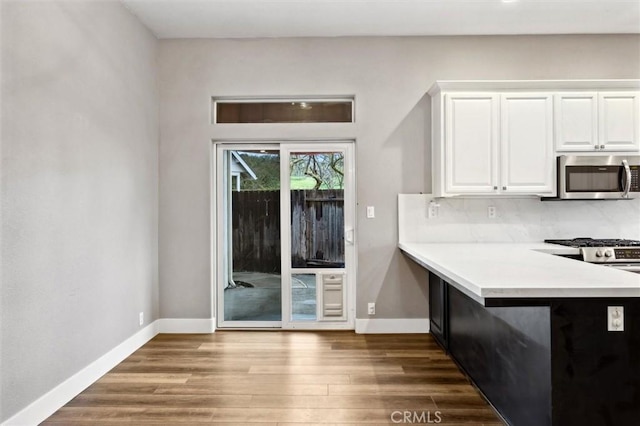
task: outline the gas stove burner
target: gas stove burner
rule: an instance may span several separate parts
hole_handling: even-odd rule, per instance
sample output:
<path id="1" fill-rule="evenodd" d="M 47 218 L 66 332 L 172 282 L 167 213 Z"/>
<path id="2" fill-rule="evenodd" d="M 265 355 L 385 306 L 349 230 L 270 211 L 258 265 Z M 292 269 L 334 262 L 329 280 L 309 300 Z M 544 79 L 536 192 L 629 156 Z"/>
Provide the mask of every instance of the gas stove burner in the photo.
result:
<path id="1" fill-rule="evenodd" d="M 559 239 L 557 240 L 553 239 L 545 240 L 546 243 L 556 244 L 578 248 L 591 247 L 640 247 L 640 241 L 636 240 L 620 239 L 604 239 L 582 238 L 575 238 L 573 239 L 564 239 L 566 240 Z"/>
<path id="2" fill-rule="evenodd" d="M 613 239 L 611 240 L 595 240 L 600 244 L 604 244 L 601 246 L 612 247 L 635 247 L 640 246 L 640 241 L 633 240 L 619 239 Z"/>

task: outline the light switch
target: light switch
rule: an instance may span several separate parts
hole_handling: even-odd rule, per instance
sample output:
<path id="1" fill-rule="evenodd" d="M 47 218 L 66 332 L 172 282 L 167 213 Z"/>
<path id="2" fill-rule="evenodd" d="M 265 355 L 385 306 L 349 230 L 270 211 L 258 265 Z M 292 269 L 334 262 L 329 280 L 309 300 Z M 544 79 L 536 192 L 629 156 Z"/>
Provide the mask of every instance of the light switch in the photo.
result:
<path id="1" fill-rule="evenodd" d="M 373 206 L 367 206 L 366 212 L 367 218 L 375 218 L 375 207 Z"/>

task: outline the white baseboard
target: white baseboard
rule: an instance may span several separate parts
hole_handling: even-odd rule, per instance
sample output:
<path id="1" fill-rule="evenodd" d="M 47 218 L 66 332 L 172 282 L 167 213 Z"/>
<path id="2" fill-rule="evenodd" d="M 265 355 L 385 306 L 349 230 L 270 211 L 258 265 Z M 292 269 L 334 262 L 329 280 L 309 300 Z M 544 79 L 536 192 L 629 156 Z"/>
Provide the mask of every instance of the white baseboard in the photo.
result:
<path id="1" fill-rule="evenodd" d="M 215 332 L 215 318 L 201 319 L 186 319 L 164 318 L 158 320 L 158 333 L 196 334 L 206 334 Z"/>
<path id="2" fill-rule="evenodd" d="M 355 331 L 359 334 L 391 334 L 395 333 L 402 334 L 428 333 L 430 329 L 428 318 L 412 318 L 390 319 L 360 319 L 356 318 L 356 326 Z"/>
<path id="3" fill-rule="evenodd" d="M 43 421 L 122 361 L 150 340 L 158 333 L 156 321 L 142 329 L 74 375 L 56 387 L 4 422 L 1 426 L 12 426 L 37 425 Z"/>

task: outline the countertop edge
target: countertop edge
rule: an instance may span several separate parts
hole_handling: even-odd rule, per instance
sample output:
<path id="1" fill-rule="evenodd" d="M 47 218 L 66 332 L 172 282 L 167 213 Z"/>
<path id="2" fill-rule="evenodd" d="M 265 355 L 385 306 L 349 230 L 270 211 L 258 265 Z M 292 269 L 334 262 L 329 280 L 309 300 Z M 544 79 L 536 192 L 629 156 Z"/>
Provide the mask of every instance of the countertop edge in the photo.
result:
<path id="1" fill-rule="evenodd" d="M 511 288 L 497 287 L 482 287 L 457 273 L 449 267 L 445 267 L 416 250 L 410 246 L 421 243 L 404 243 L 400 242 L 397 247 L 410 258 L 423 267 L 430 270 L 440 276 L 456 288 L 479 303 L 485 306 L 485 299 L 549 299 L 572 298 L 640 298 L 640 283 L 637 288 L 611 285 L 606 287 L 589 287 L 577 288 L 541 287 L 536 288 L 524 287 Z M 551 248 L 539 247 L 542 245 L 533 243 L 530 247 L 524 248 L 518 245 L 522 249 L 551 255 L 556 254 L 575 254 L 579 250 L 565 247 Z M 438 243 L 427 243 L 434 246 Z"/>
<path id="2" fill-rule="evenodd" d="M 440 276 L 453 286 L 474 300 L 483 305 L 485 304 L 484 298 L 481 295 L 481 289 L 470 282 L 461 277 L 451 273 L 451 271 L 440 267 L 437 263 L 431 262 L 405 246 L 399 243 L 398 248 L 414 261 L 426 269 L 430 270 Z"/>

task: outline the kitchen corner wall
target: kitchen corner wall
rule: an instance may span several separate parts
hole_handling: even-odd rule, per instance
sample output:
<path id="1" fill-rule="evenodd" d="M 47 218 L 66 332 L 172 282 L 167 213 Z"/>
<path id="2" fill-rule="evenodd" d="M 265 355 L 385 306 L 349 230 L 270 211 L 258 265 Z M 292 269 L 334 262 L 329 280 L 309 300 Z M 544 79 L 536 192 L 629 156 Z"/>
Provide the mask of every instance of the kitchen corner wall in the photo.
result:
<path id="1" fill-rule="evenodd" d="M 0 423 L 9 418 L 139 331 L 138 312 L 145 312 L 145 326 L 158 318 L 157 228 L 158 224 L 158 138 L 157 39 L 117 1 L 19 1 L 1 0 L 2 101 L 1 194 L 2 207 L 1 266 Z"/>
<path id="2" fill-rule="evenodd" d="M 160 171 L 160 261 L 161 314 L 162 318 L 210 318 L 214 316 L 212 309 L 211 220 L 211 140 L 341 138 L 356 139 L 358 221 L 357 228 L 358 255 L 357 318 L 366 318 L 366 302 L 376 302 L 376 318 L 419 318 L 427 316 L 426 278 L 418 266 L 401 255 L 397 249 L 397 194 L 430 191 L 430 107 L 426 92 L 437 79 L 601 79 L 640 78 L 640 35 L 608 35 L 604 36 L 527 36 L 287 39 L 216 40 L 164 40 L 160 42 L 161 116 Z M 314 95 L 355 95 L 356 123 L 351 125 L 277 124 L 251 125 L 211 125 L 211 96 L 310 96 Z M 365 219 L 366 205 L 376 206 L 376 219 Z"/>

